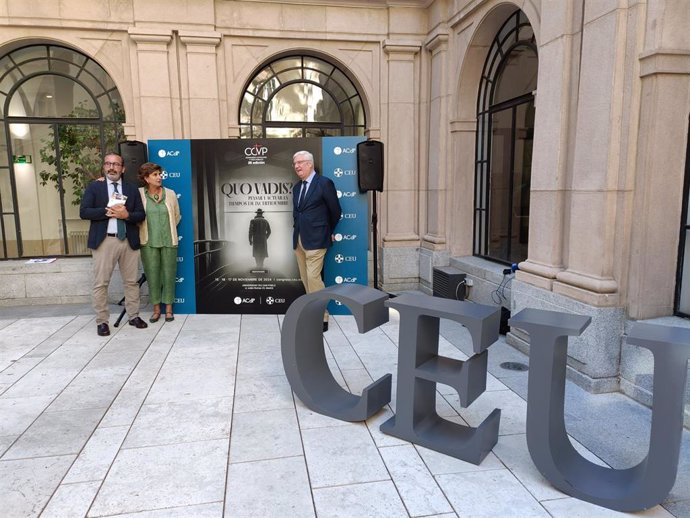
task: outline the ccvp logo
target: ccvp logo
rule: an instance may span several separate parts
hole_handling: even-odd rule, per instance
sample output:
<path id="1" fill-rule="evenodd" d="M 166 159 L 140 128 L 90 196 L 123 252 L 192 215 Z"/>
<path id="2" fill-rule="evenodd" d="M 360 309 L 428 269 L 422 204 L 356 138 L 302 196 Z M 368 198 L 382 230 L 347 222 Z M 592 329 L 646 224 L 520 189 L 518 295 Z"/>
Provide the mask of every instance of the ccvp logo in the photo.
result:
<path id="1" fill-rule="evenodd" d="M 244 149 L 244 153 L 246 158 L 265 158 L 268 153 L 268 147 L 257 143 L 253 146 L 248 147 Z"/>

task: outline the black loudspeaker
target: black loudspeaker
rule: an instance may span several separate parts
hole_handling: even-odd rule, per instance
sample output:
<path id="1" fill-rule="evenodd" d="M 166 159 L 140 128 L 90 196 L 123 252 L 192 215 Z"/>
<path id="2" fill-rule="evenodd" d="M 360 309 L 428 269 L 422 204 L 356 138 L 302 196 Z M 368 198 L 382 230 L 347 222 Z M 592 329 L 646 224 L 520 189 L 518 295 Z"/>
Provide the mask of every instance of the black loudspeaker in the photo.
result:
<path id="1" fill-rule="evenodd" d="M 148 161 L 147 150 L 147 146 L 145 143 L 138 141 L 124 141 L 118 143 L 119 154 L 122 156 L 125 168 L 125 172 L 130 181 L 135 181 L 138 175 L 138 171 L 140 166 Z"/>
<path id="2" fill-rule="evenodd" d="M 383 143 L 379 141 L 367 140 L 357 144 L 358 183 L 360 192 L 371 191 L 375 191 L 383 192 L 383 178 L 384 174 L 383 165 Z"/>

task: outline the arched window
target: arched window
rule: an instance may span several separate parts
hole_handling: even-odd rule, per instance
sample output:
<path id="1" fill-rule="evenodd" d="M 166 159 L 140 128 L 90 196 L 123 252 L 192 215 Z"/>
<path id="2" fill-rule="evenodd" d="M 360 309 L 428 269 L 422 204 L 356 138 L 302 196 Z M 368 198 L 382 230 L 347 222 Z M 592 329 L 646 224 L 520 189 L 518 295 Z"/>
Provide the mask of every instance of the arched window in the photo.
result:
<path id="1" fill-rule="evenodd" d="M 32 45 L 14 50 L 0 58 L 0 242 L 0 258 L 7 258 L 87 254 L 86 241 L 88 222 L 79 219 L 79 203 L 86 184 L 101 172 L 101 153 L 115 148 L 124 137 L 121 124 L 124 120 L 121 98 L 111 78 L 99 64 L 75 50 L 55 45 Z"/>
<path id="2" fill-rule="evenodd" d="M 240 110 L 239 117 L 242 138 L 286 138 L 363 135 L 366 126 L 364 110 L 361 97 L 352 81 L 336 66 L 317 57 L 292 55 L 279 58 L 264 67 L 253 77 L 245 88 Z"/>
<path id="3" fill-rule="evenodd" d="M 527 258 L 529 223 L 531 165 L 534 123 L 534 95 L 537 85 L 538 59 L 534 33 L 524 13 L 518 9 L 500 28 L 490 48 L 483 70 L 478 94 L 475 184 L 474 254 L 503 263 L 516 263 Z"/>

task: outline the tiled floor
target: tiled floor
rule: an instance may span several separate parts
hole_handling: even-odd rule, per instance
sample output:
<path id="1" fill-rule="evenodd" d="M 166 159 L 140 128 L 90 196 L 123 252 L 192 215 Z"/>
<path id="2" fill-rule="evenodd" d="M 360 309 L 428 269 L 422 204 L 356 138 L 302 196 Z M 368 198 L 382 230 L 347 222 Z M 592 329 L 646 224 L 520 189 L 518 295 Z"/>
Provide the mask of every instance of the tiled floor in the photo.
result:
<path id="1" fill-rule="evenodd" d="M 123 325 L 109 337 L 97 337 L 91 312 L 62 310 L 47 318 L 7 311 L 0 314 L 0 514 L 1 518 L 39 516 L 49 517 L 114 516 L 161 517 L 450 517 L 613 516 L 619 514 L 570 498 L 551 487 L 538 473 L 527 452 L 525 430 L 526 373 L 502 370 L 498 365 L 505 360 L 527 362 L 525 357 L 500 341 L 489 349 L 491 373 L 485 394 L 464 410 L 452 390 L 439 385 L 439 415 L 475 426 L 495 408 L 502 408 L 499 443 L 478 467 L 380 433 L 379 426 L 392 415 L 393 404 L 364 423 L 344 423 L 309 411 L 293 396 L 284 374 L 280 353 L 280 316 L 177 315 L 175 322 L 154 324 L 144 331 Z M 587 456 L 618 467 L 638 462 L 645 454 L 650 412 L 620 394 L 593 396 L 568 383 L 568 427 Z M 328 361 L 337 379 L 355 393 L 385 373 L 392 373 L 395 393 L 398 329 L 396 312 L 391 312 L 390 323 L 360 336 L 351 317 L 335 317 L 326 336 Z M 638 516 L 690 516 L 690 437 L 685 431 L 679 478 L 667 502 Z M 458 325 L 443 323 L 442 354 L 462 359 L 466 338 Z"/>

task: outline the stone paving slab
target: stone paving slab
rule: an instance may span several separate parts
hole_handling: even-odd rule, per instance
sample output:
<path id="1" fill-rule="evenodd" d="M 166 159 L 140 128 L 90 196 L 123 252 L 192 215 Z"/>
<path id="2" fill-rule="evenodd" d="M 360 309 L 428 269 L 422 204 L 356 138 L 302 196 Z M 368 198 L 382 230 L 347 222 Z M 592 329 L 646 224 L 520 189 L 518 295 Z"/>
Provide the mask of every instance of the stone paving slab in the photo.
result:
<path id="1" fill-rule="evenodd" d="M 159 322 L 142 331 L 123 325 L 109 337 L 97 337 L 94 317 L 63 309 L 51 318 L 51 326 L 39 326 L 31 311 L 11 311 L 0 320 L 0 388 L 0 517 L 132 517 L 143 518 L 300 517 L 427 517 L 508 516 L 603 517 L 624 515 L 573 499 L 550 486 L 532 464 L 525 441 L 525 395 L 527 374 L 501 369 L 502 361 L 529 361 L 501 340 L 489 350 L 490 372 L 485 393 L 467 408 L 462 408 L 452 388 L 438 385 L 437 412 L 452 421 L 477 426 L 494 407 L 502 410 L 499 442 L 479 467 L 381 433 L 378 427 L 392 416 L 395 407 L 398 324 L 396 311 L 387 324 L 360 336 L 352 317 L 333 317 L 325 338 L 326 356 L 336 379 L 355 394 L 387 372 L 393 375 L 392 403 L 364 423 L 344 423 L 313 412 L 294 397 L 283 372 L 280 350 L 281 315 L 176 315 L 175 322 Z M 627 466 L 645 456 L 650 411 L 620 394 L 590 395 L 568 383 L 566 417 L 575 447 L 593 462 Z M 678 480 L 666 504 L 634 516 L 690 516 L 690 434 L 685 432 Z M 440 352 L 456 359 L 466 359 L 470 337 L 461 327 L 443 324 Z"/>

